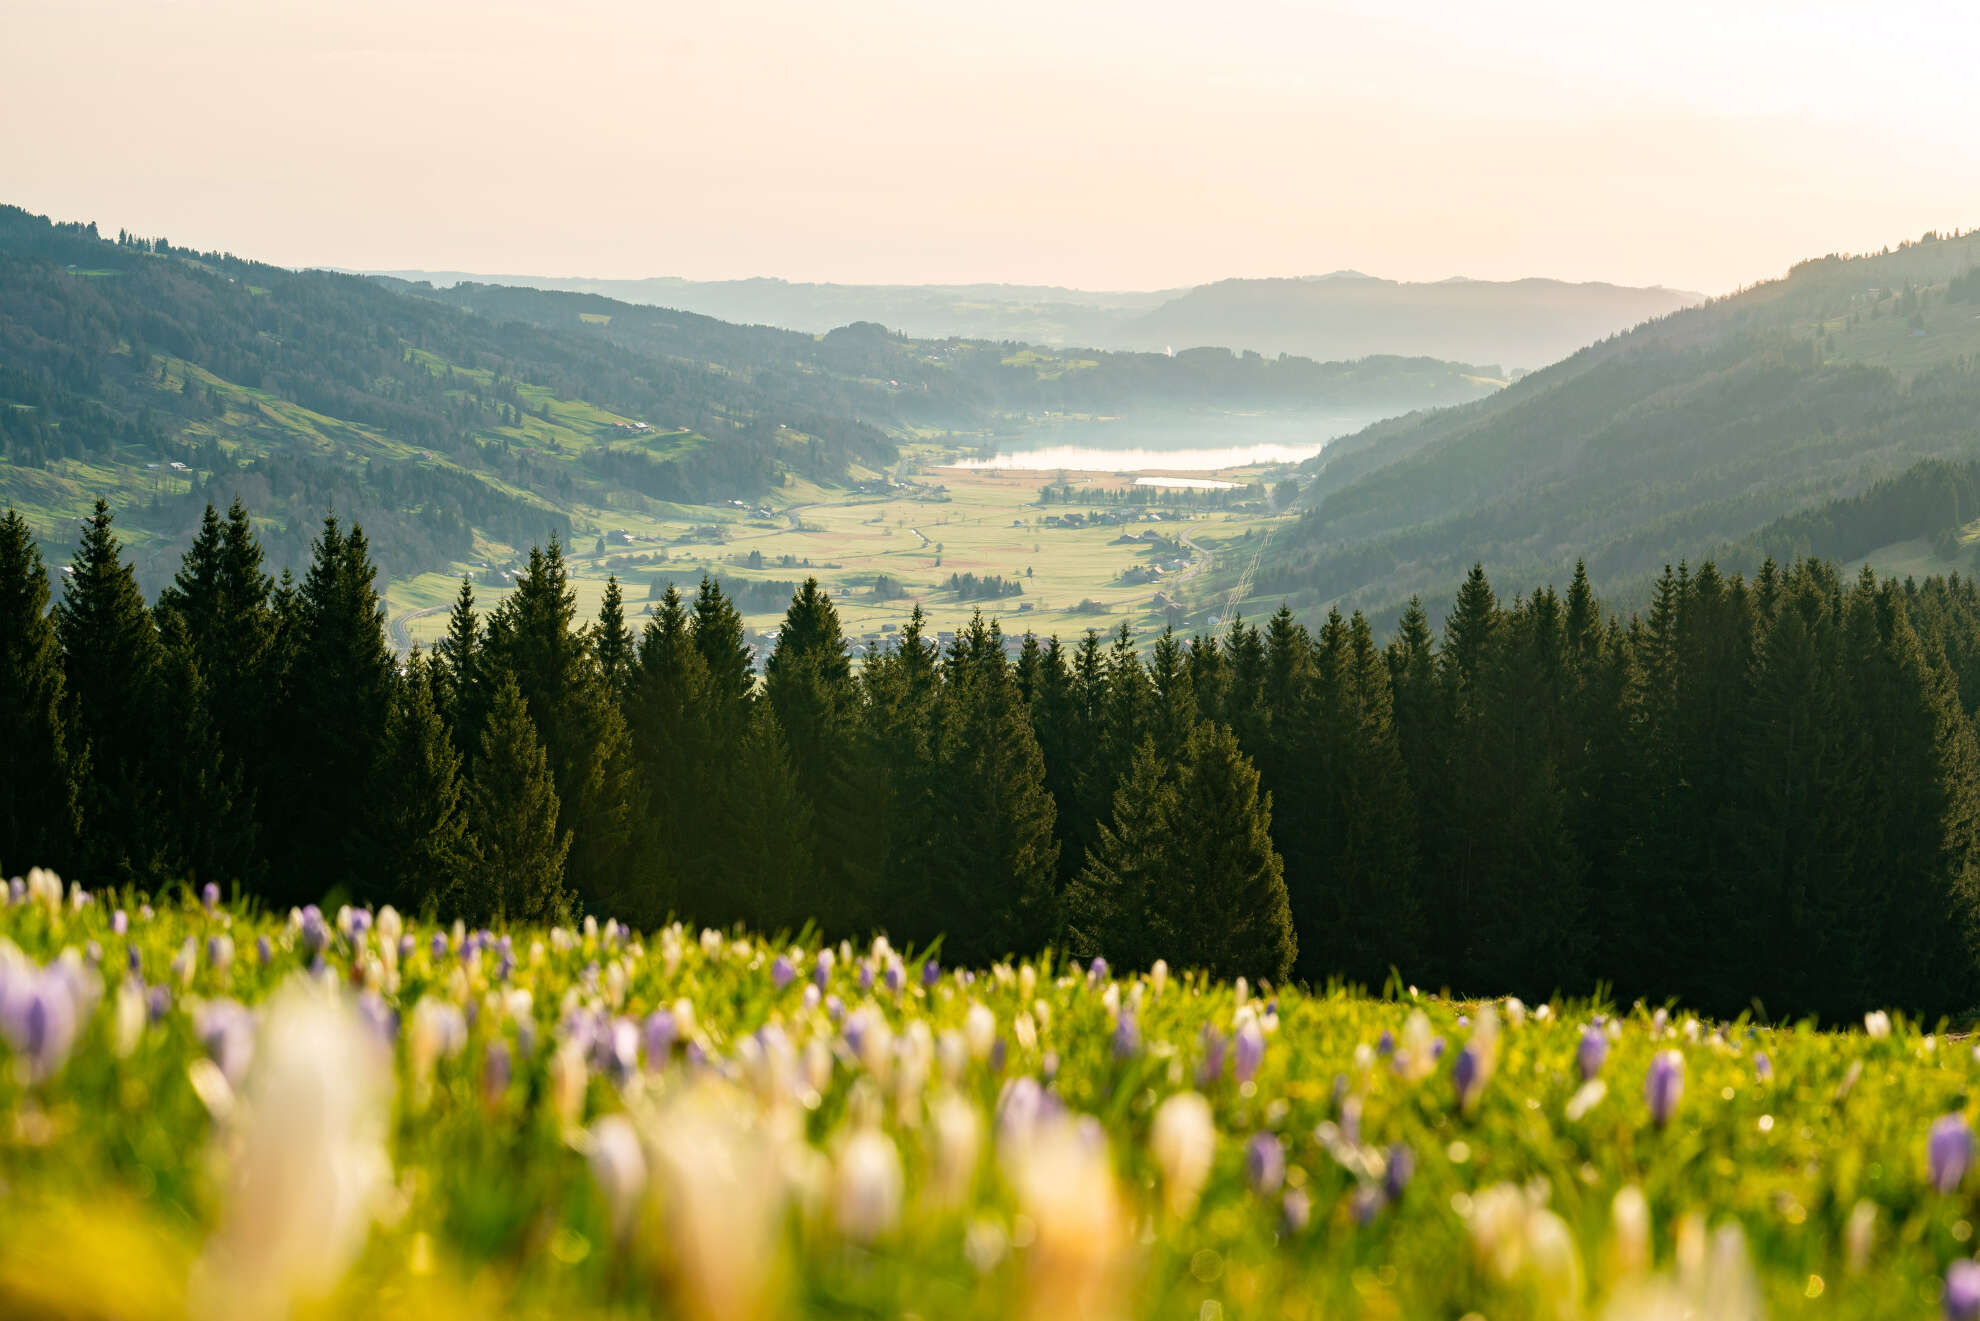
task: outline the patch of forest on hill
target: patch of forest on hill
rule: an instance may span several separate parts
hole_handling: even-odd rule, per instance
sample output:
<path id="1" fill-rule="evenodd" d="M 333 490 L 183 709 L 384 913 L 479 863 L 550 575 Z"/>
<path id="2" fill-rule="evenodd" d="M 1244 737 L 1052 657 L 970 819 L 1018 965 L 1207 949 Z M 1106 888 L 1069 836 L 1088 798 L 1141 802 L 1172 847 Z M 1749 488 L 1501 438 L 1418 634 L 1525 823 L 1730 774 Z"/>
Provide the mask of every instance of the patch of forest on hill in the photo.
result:
<path id="1" fill-rule="evenodd" d="M 1312 611 L 1334 602 L 1386 613 L 1418 593 L 1437 614 L 1450 603 L 1449 584 L 1476 558 L 1514 582 L 1533 583 L 1563 576 L 1581 558 L 1625 600 L 1646 601 L 1656 572 L 1702 546 L 1745 545 L 1762 527 L 1797 511 L 1853 495 L 1925 458 L 1969 459 L 1980 447 L 1980 234 L 1926 238 L 1878 255 L 1802 262 L 1787 277 L 1656 321 L 1596 345 L 1474 404 L 1384 422 L 1343 440 L 1312 461 L 1300 524 L 1279 538 L 1255 577 L 1258 591 Z"/>

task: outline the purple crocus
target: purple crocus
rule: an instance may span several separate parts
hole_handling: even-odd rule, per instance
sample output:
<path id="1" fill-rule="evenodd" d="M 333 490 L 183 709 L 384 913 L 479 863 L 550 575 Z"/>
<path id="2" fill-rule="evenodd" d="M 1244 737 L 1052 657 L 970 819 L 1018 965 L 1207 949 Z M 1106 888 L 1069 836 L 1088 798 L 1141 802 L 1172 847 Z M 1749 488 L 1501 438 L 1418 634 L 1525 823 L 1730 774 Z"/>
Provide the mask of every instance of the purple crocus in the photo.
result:
<path id="1" fill-rule="evenodd" d="M 1286 1172 L 1286 1162 L 1283 1144 L 1277 1136 L 1269 1132 L 1258 1132 L 1248 1142 L 1245 1149 L 1245 1177 L 1252 1189 L 1260 1195 L 1273 1195 L 1283 1185 Z"/>
<path id="2" fill-rule="evenodd" d="M 273 949 L 269 939 L 265 934 L 258 937 L 256 946 L 258 961 L 262 967 L 267 967 L 273 960 Z"/>
<path id="3" fill-rule="evenodd" d="M 121 908 L 114 911 L 111 924 L 113 934 L 120 936 L 127 934 L 129 922 L 127 913 Z"/>
<path id="4" fill-rule="evenodd" d="M 254 1019 L 250 1011 L 232 999 L 217 999 L 203 1003 L 195 1013 L 194 1028 L 201 1047 L 231 1085 L 238 1088 L 244 1080 L 254 1050 Z"/>
<path id="5" fill-rule="evenodd" d="M 1233 1069 L 1236 1080 L 1241 1084 L 1251 1081 L 1255 1077 L 1262 1062 L 1266 1045 L 1264 1033 L 1255 1020 L 1247 1019 L 1238 1029 L 1235 1035 Z"/>
<path id="6" fill-rule="evenodd" d="M 1124 1009 L 1117 1020 L 1112 1039 L 1114 1056 L 1118 1060 L 1127 1060 L 1139 1055 L 1141 1048 L 1141 1039 L 1136 1018 L 1132 1012 Z"/>
<path id="7" fill-rule="evenodd" d="M 1309 1222 L 1311 1213 L 1311 1205 L 1309 1195 L 1300 1187 L 1286 1190 L 1281 1206 L 1281 1231 L 1288 1236 L 1296 1235 L 1303 1231 Z"/>
<path id="8" fill-rule="evenodd" d="M 1645 1098 L 1653 1121 L 1658 1128 L 1665 1127 L 1675 1112 L 1683 1091 L 1684 1079 L 1683 1057 L 1675 1049 L 1658 1052 L 1652 1062 L 1645 1080 Z"/>
<path id="9" fill-rule="evenodd" d="M 1398 1141 L 1389 1148 L 1383 1180 L 1383 1193 L 1390 1203 L 1398 1202 L 1414 1174 L 1415 1161 L 1413 1150 L 1405 1143 Z"/>
<path id="10" fill-rule="evenodd" d="M 834 960 L 830 950 L 821 949 L 814 960 L 813 973 L 813 982 L 822 992 L 828 983 Z"/>
<path id="11" fill-rule="evenodd" d="M 1226 1044 L 1223 1035 L 1207 1023 L 1201 1033 L 1204 1052 L 1197 1072 L 1197 1081 L 1199 1089 L 1206 1089 L 1220 1079 L 1224 1070 Z"/>
<path id="12" fill-rule="evenodd" d="M 795 978 L 795 969 L 790 959 L 786 956 L 780 955 L 773 963 L 771 969 L 771 979 L 775 990 L 782 992 Z"/>
<path id="13" fill-rule="evenodd" d="M 1378 1040 L 1376 1048 L 1378 1055 L 1384 1058 L 1391 1056 L 1395 1049 L 1395 1039 L 1392 1031 L 1385 1028 Z"/>
<path id="14" fill-rule="evenodd" d="M 870 960 L 862 960 L 858 979 L 858 983 L 862 992 L 870 992 L 874 983 L 874 969 Z"/>
<path id="15" fill-rule="evenodd" d="M 939 963 L 935 959 L 931 958 L 925 961 L 922 966 L 921 980 L 924 988 L 932 989 L 940 979 L 941 972 Z"/>
<path id="16" fill-rule="evenodd" d="M 201 896 L 202 907 L 209 913 L 213 912 L 217 906 L 220 896 L 219 888 L 216 883 L 209 881 L 202 887 Z"/>
<path id="17" fill-rule="evenodd" d="M 1942 1299 L 1945 1321 L 1980 1321 L 1980 1265 L 1970 1259 L 1961 1259 L 1951 1264 L 1946 1271 Z"/>
<path id="18" fill-rule="evenodd" d="M 1351 1199 L 1351 1214 L 1358 1225 L 1365 1226 L 1371 1223 L 1379 1213 L 1383 1204 L 1383 1195 L 1380 1189 L 1372 1185 L 1363 1184 L 1357 1188 Z"/>
<path id="19" fill-rule="evenodd" d="M 445 957 L 448 950 L 448 938 L 444 932 L 436 931 L 432 937 L 429 946 L 430 955 L 433 960 L 438 961 Z"/>
<path id="20" fill-rule="evenodd" d="M 1461 1049 L 1452 1069 L 1452 1079 L 1460 1109 L 1467 1110 L 1471 1107 L 1482 1084 L 1481 1080 L 1483 1071 L 1479 1051 L 1475 1044 L 1469 1044 Z"/>
<path id="21" fill-rule="evenodd" d="M 58 1071 L 66 1061 L 77 1033 L 79 1017 L 71 983 L 58 969 L 30 970 L 0 997 L 0 1029 L 15 1052 L 25 1060 L 34 1078 L 46 1079 Z"/>
<path id="22" fill-rule="evenodd" d="M 1770 1056 L 1765 1052 L 1756 1053 L 1754 1064 L 1756 1077 L 1760 1082 L 1767 1082 L 1773 1080 L 1774 1070 Z"/>
<path id="23" fill-rule="evenodd" d="M 891 993 L 897 994 L 902 990 L 905 979 L 902 965 L 897 961 L 890 961 L 887 966 L 885 974 L 885 980 L 887 988 Z"/>
<path id="24" fill-rule="evenodd" d="M 1584 1030 L 1577 1049 L 1576 1060 L 1579 1073 L 1584 1083 L 1591 1081 L 1600 1073 L 1609 1050 L 1609 1041 L 1605 1032 L 1598 1026 L 1591 1024 Z"/>
<path id="25" fill-rule="evenodd" d="M 505 1041 L 490 1041 L 488 1045 L 488 1057 L 481 1063 L 481 1094 L 491 1102 L 502 1100 L 502 1094 L 509 1090 L 509 1080 L 515 1070 L 509 1058 L 509 1044 Z"/>
<path id="26" fill-rule="evenodd" d="M 1932 1123 L 1928 1137 L 1927 1150 L 1930 1183 L 1941 1194 L 1956 1192 L 1972 1165 L 1974 1156 L 1974 1134 L 1963 1113 L 1949 1113 Z"/>
<path id="27" fill-rule="evenodd" d="M 1088 980 L 1090 985 L 1098 983 L 1107 979 L 1109 975 L 1109 965 L 1104 957 L 1095 955 L 1088 968 Z"/>

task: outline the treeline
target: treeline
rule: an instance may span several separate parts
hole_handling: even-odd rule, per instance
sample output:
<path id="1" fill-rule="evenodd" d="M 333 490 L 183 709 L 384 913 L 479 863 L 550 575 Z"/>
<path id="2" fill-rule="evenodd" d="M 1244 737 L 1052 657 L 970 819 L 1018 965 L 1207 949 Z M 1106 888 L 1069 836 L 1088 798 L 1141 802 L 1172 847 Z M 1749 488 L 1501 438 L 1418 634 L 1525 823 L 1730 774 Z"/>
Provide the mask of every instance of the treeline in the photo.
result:
<path id="1" fill-rule="evenodd" d="M 1846 1018 L 1876 1004 L 1951 1013 L 1974 1003 L 1980 765 L 1971 713 L 1980 689 L 1980 594 L 1969 579 L 1843 582 L 1828 563 L 1765 564 L 1751 582 L 1707 566 L 1665 573 L 1649 611 L 1624 620 L 1601 609 L 1585 576 L 1503 602 L 1474 567 L 1439 635 L 1413 605 L 1385 647 L 1358 613 L 1309 632 L 1289 614 L 1187 641 L 1165 632 L 1144 657 L 1131 634 L 1025 641 L 1014 661 L 982 618 L 938 649 L 915 614 L 897 641 L 855 667 L 831 602 L 813 581 L 799 585 L 759 681 L 733 604 L 711 580 L 690 600 L 670 590 L 640 635 L 629 629 L 614 582 L 597 621 L 579 622 L 558 545 L 534 552 L 514 594 L 484 618 L 464 583 L 442 643 L 399 664 L 387 650 L 364 533 L 325 521 L 305 577 L 269 581 L 246 512 L 209 513 L 173 585 L 147 610 L 100 507 L 50 613 L 48 572 L 17 516 L 0 526 L 0 859 L 53 864 L 97 884 L 222 880 L 281 906 L 338 894 L 489 921 L 592 909 L 651 925 L 673 912 L 707 924 L 888 932 L 970 963 L 1052 945 L 1116 961 L 1380 985 L 1390 974 L 1465 991 L 1676 996 L 1703 1010 Z"/>

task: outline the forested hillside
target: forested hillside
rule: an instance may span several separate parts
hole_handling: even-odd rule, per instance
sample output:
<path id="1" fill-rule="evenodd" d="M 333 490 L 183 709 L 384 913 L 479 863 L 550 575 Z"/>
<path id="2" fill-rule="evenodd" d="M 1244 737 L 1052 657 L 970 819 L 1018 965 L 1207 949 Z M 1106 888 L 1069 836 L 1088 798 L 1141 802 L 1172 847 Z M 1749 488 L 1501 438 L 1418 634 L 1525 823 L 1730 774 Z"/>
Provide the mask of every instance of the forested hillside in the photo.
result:
<path id="1" fill-rule="evenodd" d="M 1395 360 L 1326 365 L 1212 354 L 1104 356 L 1074 360 L 979 343 L 925 344 L 854 326 L 824 339 L 572 295 L 478 288 L 444 293 L 317 271 L 295 271 L 47 219 L 0 207 L 0 495 L 63 549 L 95 497 L 118 498 L 148 592 L 156 589 L 193 535 L 205 502 L 241 496 L 259 511 L 273 564 L 299 568 L 326 509 L 364 521 L 380 564 L 395 576 L 470 560 L 485 542 L 518 549 L 549 534 L 599 531 L 632 501 L 692 503 L 754 497 L 789 476 L 836 483 L 855 465 L 886 467 L 907 427 L 990 428 L 1034 410 L 1123 409 L 1182 400 L 1224 407 L 1310 407 L 1342 401 L 1401 408 L 1477 396 L 1493 387 L 1455 364 Z"/>
<path id="2" fill-rule="evenodd" d="M 1288 612 L 1208 638 L 1100 636 L 1024 640 L 1014 659 L 982 618 L 939 648 L 912 615 L 899 638 L 854 669 L 832 601 L 810 581 L 798 586 L 759 684 L 732 600 L 711 580 L 690 601 L 673 592 L 636 636 L 614 589 L 596 621 L 578 619 L 559 545 L 536 549 L 517 591 L 484 615 L 464 583 L 443 643 L 401 667 L 387 649 L 365 533 L 326 520 L 305 576 L 271 581 L 248 512 L 206 510 L 199 536 L 155 608 L 144 603 L 105 508 L 97 509 L 58 589 L 17 513 L 0 531 L 0 861 L 40 860 L 100 886 L 218 881 L 281 908 L 339 895 L 479 922 L 611 911 L 645 929 L 676 913 L 702 924 L 889 934 L 968 965 L 1050 947 L 1135 967 L 1159 957 L 1220 976 L 1410 982 L 1473 991 L 1675 996 L 1711 1012 L 1849 1018 L 1877 1005 L 1960 1012 L 1980 994 L 1979 814 L 1980 594 L 1971 578 L 1846 581 L 1821 560 L 1727 578 L 1710 565 L 1663 575 L 1648 613 L 1623 619 L 1601 608 L 1587 579 L 1503 601 L 1474 567 L 1439 638 L 1413 605 L 1385 649 L 1358 612 L 1308 632 Z"/>
<path id="3" fill-rule="evenodd" d="M 1303 519 L 1277 545 L 1257 574 L 1258 588 L 1312 610 L 1334 601 L 1385 612 L 1418 592 L 1439 612 L 1450 601 L 1448 584 L 1475 558 L 1523 585 L 1563 576 L 1578 558 L 1628 599 L 1642 601 L 1660 567 L 1705 547 L 1748 544 L 1758 529 L 1794 511 L 1852 495 L 1924 458 L 1973 456 L 1980 446 L 1980 236 L 1927 237 L 1879 255 L 1802 262 L 1788 277 L 1663 319 L 1594 346 L 1477 404 L 1377 424 L 1313 460 Z"/>

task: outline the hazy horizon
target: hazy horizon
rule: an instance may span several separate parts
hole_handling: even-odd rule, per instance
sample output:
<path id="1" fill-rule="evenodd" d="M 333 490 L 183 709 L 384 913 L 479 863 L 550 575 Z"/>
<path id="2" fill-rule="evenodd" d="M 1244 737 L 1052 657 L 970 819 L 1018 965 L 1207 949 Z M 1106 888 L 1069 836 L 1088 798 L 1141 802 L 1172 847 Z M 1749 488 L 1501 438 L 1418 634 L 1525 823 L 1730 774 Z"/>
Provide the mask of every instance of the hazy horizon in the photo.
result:
<path id="1" fill-rule="evenodd" d="M 0 65 L 5 199 L 45 213 L 299 266 L 864 284 L 1028 284 L 1123 292 L 1353 269 L 1396 280 L 1557 278 L 1716 293 L 1782 273 L 1794 260 L 1980 223 L 1980 142 L 1970 134 L 1964 61 L 1980 17 L 1921 2 L 1888 4 L 1869 25 L 1843 4 L 1586 8 L 1556 0 L 1522 0 L 1492 12 L 1436 0 L 1397 16 L 1372 3 L 1086 4 L 1017 0 L 994 10 L 762 0 L 719 8 L 594 2 L 550 12 L 518 1 L 318 4 L 16 0 Z"/>

